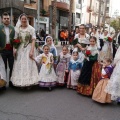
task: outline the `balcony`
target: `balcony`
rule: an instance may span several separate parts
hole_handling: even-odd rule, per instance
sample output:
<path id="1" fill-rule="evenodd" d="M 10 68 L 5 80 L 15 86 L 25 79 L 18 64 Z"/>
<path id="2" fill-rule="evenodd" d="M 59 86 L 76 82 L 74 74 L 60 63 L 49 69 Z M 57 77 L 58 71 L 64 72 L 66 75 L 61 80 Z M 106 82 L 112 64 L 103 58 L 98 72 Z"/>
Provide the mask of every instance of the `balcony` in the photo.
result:
<path id="1" fill-rule="evenodd" d="M 11 8 L 11 7 L 19 10 L 22 11 L 24 10 L 24 2 L 23 1 L 15 0 L 0 0 L 0 9 L 2 9 Z"/>
<path id="2" fill-rule="evenodd" d="M 57 4 L 56 5 L 58 9 L 61 9 L 69 11 L 70 7 L 70 0 L 57 0 Z M 54 2 L 55 1 L 52 1 L 52 7 Z"/>

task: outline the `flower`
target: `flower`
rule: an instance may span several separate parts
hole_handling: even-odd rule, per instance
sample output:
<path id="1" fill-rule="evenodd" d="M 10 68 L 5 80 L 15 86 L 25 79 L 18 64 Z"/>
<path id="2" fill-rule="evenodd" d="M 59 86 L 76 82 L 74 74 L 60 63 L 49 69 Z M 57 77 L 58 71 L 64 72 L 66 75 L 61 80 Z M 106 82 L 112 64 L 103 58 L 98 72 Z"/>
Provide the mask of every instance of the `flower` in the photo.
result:
<path id="1" fill-rule="evenodd" d="M 91 51 L 90 50 L 86 50 L 85 54 L 86 52 L 86 56 L 90 56 L 91 55 Z"/>
<path id="2" fill-rule="evenodd" d="M 12 42 L 16 43 L 20 43 L 20 41 L 21 40 L 17 39 Z"/>
<path id="3" fill-rule="evenodd" d="M 13 44 L 14 48 L 18 49 L 19 45 L 20 47 L 21 41 L 19 39 L 15 39 L 13 42 Z"/>
<path id="4" fill-rule="evenodd" d="M 104 39 L 107 40 L 105 41 L 112 42 L 112 38 L 110 37 L 108 37 Z"/>
<path id="5" fill-rule="evenodd" d="M 111 42 L 112 42 L 112 38 L 110 37 L 108 37 L 108 41 Z"/>

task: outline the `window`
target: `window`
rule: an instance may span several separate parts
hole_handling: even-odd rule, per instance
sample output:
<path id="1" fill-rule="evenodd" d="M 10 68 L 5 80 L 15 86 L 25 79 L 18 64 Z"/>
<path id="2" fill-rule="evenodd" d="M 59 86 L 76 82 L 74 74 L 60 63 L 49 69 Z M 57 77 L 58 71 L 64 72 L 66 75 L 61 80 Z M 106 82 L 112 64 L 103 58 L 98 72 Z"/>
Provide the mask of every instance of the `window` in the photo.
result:
<path id="1" fill-rule="evenodd" d="M 107 7 L 106 10 L 106 12 L 109 12 L 109 7 Z"/>
<path id="2" fill-rule="evenodd" d="M 30 4 L 30 0 L 25 0 L 23 1 L 27 4 Z"/>
<path id="3" fill-rule="evenodd" d="M 76 18 L 80 18 L 81 14 L 80 16 L 80 13 L 76 13 Z"/>
<path id="4" fill-rule="evenodd" d="M 78 4 L 81 4 L 82 2 L 82 0 L 78 0 Z"/>

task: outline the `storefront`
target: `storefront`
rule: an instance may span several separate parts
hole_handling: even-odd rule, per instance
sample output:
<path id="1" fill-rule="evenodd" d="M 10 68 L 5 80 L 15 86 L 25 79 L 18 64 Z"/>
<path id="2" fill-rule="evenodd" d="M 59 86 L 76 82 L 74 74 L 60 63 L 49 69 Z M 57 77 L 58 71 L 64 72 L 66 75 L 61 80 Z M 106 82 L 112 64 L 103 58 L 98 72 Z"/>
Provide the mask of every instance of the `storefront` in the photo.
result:
<path id="1" fill-rule="evenodd" d="M 42 30 L 46 31 L 46 34 L 49 34 L 49 17 L 43 17 L 41 16 L 39 20 L 41 21 L 39 21 L 40 27 L 40 29 L 44 29 Z M 38 23 L 36 19 L 36 29 L 38 29 L 38 25 L 37 27 Z"/>

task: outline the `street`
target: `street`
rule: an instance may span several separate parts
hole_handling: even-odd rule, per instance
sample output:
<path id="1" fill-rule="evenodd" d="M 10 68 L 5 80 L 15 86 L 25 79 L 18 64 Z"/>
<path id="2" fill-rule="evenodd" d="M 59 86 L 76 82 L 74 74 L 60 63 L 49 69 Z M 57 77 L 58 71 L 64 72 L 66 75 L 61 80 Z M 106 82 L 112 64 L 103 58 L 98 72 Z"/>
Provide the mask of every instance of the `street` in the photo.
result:
<path id="1" fill-rule="evenodd" d="M 92 101 L 91 97 L 86 97 L 78 94 L 76 91 L 65 88 L 55 88 L 51 91 L 37 87 L 34 88 L 28 91 L 14 88 L 7 88 L 7 90 L 1 93 L 0 94 L 0 120 L 118 120 L 120 119 L 120 115 L 119 110 L 120 112 L 120 106 L 114 103 L 110 104 L 107 104 L 103 105 Z M 58 51 L 58 54 L 61 50 L 61 47 L 57 47 Z"/>
<path id="2" fill-rule="evenodd" d="M 52 91 L 51 92 L 46 89 L 36 89 L 28 91 L 25 91 L 8 88 L 4 93 L 0 94 L 0 120 L 119 120 L 120 116 L 119 112 L 120 110 L 120 106 L 115 104 L 106 105 L 102 105 L 94 102 L 90 99 L 92 98 L 82 96 L 76 93 L 76 91 L 65 89 L 67 88 L 56 88 Z"/>

